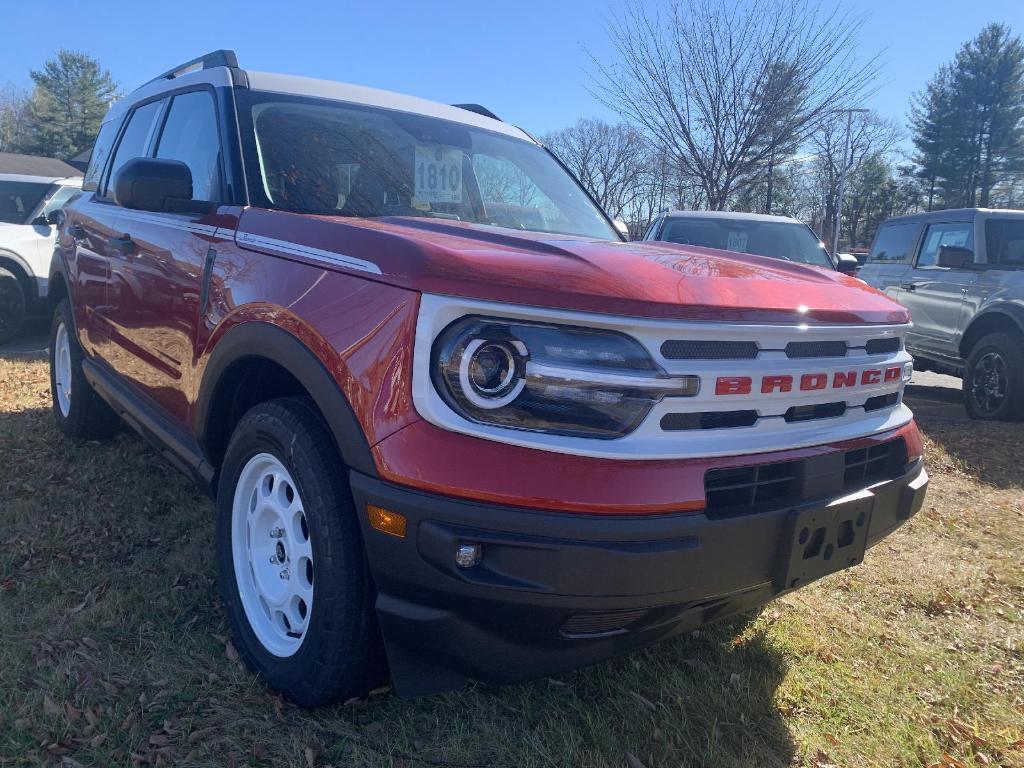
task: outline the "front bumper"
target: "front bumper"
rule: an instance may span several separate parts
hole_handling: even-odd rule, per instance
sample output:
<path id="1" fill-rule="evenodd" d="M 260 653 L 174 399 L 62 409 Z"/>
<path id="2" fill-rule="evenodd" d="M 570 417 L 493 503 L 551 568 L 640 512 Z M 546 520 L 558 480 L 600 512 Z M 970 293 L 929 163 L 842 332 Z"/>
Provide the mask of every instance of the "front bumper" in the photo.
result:
<path id="1" fill-rule="evenodd" d="M 413 491 L 354 472 L 350 479 L 377 593 L 377 613 L 397 693 L 404 696 L 426 695 L 462 685 L 467 677 L 501 684 L 553 674 L 608 658 L 760 605 L 790 588 L 786 573 L 795 516 L 828 517 L 830 510 L 854 506 L 867 512 L 866 544 L 871 546 L 915 514 L 922 505 L 929 479 L 919 458 L 901 475 L 839 498 L 821 498 L 795 506 L 724 519 L 711 519 L 702 512 L 644 516 L 587 515 L 539 512 L 456 499 Z M 402 539 L 370 528 L 365 509 L 369 503 L 406 516 L 407 536 Z M 483 544 L 482 563 L 465 571 L 453 562 L 457 546 L 468 541 Z"/>

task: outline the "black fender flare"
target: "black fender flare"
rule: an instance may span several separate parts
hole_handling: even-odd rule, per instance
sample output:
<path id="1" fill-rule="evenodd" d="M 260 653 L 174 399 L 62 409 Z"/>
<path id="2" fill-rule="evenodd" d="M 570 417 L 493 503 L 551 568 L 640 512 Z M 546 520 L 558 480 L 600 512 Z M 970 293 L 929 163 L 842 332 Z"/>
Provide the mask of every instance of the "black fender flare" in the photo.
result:
<path id="1" fill-rule="evenodd" d="M 205 453 L 208 442 L 206 438 L 215 394 L 224 374 L 236 363 L 248 358 L 261 358 L 277 364 L 289 372 L 308 392 L 323 415 L 348 468 L 376 477 L 377 471 L 365 434 L 345 394 L 317 356 L 297 337 L 277 326 L 261 321 L 248 321 L 231 328 L 216 342 L 203 374 L 197 398 L 194 424 L 196 436 Z"/>
<path id="2" fill-rule="evenodd" d="M 26 260 L 17 253 L 6 248 L 0 248 L 0 267 L 4 266 L 3 261 L 8 261 L 12 264 L 21 272 L 20 276 L 17 271 L 12 273 L 22 287 L 27 301 L 34 301 L 39 297 L 38 290 L 37 276 L 29 266 Z"/>

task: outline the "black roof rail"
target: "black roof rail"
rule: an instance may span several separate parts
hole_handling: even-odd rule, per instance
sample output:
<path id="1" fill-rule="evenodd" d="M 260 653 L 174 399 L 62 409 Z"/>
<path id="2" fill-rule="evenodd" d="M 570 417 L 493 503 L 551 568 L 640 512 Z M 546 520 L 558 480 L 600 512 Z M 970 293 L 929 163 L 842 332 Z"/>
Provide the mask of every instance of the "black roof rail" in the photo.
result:
<path id="1" fill-rule="evenodd" d="M 203 70 L 216 67 L 238 68 L 237 56 L 233 50 L 220 49 L 195 58 L 147 81 L 144 85 L 165 79 L 173 79 L 194 70 Z"/>
<path id="2" fill-rule="evenodd" d="M 466 110 L 489 118 L 503 122 L 498 116 L 488 109 L 478 104 L 468 103 L 466 104 L 453 104 L 452 106 Z"/>

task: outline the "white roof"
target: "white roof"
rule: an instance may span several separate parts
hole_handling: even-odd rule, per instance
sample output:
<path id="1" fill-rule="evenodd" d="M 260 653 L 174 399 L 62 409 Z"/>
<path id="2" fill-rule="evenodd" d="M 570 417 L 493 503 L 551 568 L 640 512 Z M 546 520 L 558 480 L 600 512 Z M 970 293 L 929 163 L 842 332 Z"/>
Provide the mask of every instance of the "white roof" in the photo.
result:
<path id="1" fill-rule="evenodd" d="M 245 70 L 250 89 L 328 99 L 395 110 L 434 117 L 489 130 L 534 143 L 533 139 L 523 131 L 509 124 L 457 107 L 404 94 L 362 86 L 305 77 Z M 206 83 L 216 86 L 232 86 L 231 72 L 224 66 L 188 72 L 172 79 L 162 79 L 145 84 L 114 104 L 104 118 L 104 122 L 121 116 L 137 102 L 166 91 L 198 83 Z"/>
<path id="2" fill-rule="evenodd" d="M 73 186 L 80 187 L 82 183 L 82 177 L 46 176 L 41 176 L 22 174 L 18 174 L 0 173 L 0 181 L 50 184 L 58 183 L 64 186 Z"/>
<path id="3" fill-rule="evenodd" d="M 803 223 L 790 217 L 775 215 L 741 212 L 734 212 L 703 210 L 674 210 L 664 214 L 669 218 L 715 218 L 729 220 L 768 221 L 791 223 Z"/>
<path id="4" fill-rule="evenodd" d="M 526 133 L 505 122 L 497 120 L 457 107 L 391 91 L 319 79 L 246 70 L 250 89 L 308 96 L 378 107 L 434 117 L 502 133 L 522 140 L 533 141 Z"/>

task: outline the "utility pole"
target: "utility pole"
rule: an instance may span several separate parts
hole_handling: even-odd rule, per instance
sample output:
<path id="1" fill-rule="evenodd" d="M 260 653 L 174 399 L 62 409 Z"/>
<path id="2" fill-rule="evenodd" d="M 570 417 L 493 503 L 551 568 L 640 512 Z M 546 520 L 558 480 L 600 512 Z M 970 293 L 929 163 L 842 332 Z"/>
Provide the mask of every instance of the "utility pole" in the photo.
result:
<path id="1" fill-rule="evenodd" d="M 847 113 L 847 124 L 845 145 L 839 183 L 837 204 L 834 225 L 832 251 L 833 255 L 838 254 L 838 248 L 842 211 L 844 200 L 846 179 L 848 167 L 852 164 L 852 158 L 847 157 L 851 154 L 852 113 L 866 113 L 871 110 L 863 108 L 834 109 L 834 113 Z"/>

